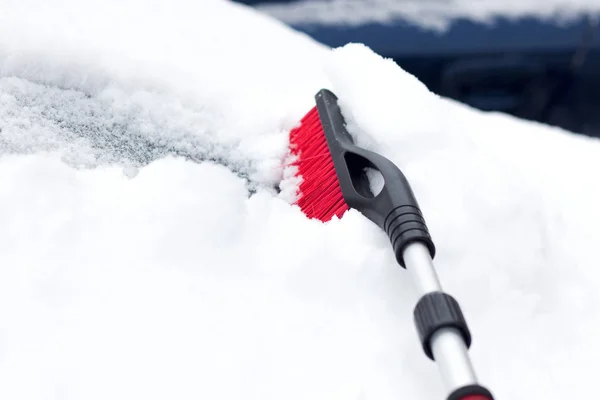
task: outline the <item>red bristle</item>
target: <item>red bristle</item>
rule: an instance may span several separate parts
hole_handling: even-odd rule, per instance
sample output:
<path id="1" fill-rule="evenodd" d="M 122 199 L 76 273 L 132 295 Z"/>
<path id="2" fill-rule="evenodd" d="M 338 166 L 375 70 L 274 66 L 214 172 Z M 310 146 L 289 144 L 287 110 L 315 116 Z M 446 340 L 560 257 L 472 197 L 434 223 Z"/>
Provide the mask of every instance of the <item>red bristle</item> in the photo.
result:
<path id="1" fill-rule="evenodd" d="M 329 150 L 316 106 L 305 115 L 299 126 L 290 132 L 290 152 L 298 158 L 294 163 L 298 169 L 297 175 L 302 178 L 299 188 L 298 199 L 296 203 L 307 217 L 316 218 L 324 222 L 331 220 L 334 216 L 341 217 L 349 208 L 344 200 Z"/>

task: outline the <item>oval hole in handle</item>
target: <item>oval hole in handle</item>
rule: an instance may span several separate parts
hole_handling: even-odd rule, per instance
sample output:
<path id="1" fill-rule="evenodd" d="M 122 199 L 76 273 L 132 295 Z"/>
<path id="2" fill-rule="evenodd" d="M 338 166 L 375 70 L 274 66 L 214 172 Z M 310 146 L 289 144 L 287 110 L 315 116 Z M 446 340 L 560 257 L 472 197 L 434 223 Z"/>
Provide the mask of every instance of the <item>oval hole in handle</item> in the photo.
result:
<path id="1" fill-rule="evenodd" d="M 376 197 L 383 189 L 385 185 L 385 179 L 379 170 L 366 158 L 352 152 L 346 152 L 344 158 L 347 165 L 353 187 L 356 192 L 363 197 L 371 199 Z"/>

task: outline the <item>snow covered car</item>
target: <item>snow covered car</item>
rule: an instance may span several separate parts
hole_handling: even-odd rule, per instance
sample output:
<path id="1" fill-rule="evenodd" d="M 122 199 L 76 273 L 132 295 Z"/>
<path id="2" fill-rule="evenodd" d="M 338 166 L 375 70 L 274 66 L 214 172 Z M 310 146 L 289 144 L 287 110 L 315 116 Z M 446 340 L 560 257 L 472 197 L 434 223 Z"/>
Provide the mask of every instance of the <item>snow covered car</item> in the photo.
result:
<path id="1" fill-rule="evenodd" d="M 600 25 L 598 21 L 600 5 L 594 1 L 568 2 L 564 1 L 536 2 L 516 2 L 495 1 L 478 3 L 455 1 L 420 2 L 416 1 L 362 0 L 329 1 L 323 0 L 240 0 L 305 32 L 316 40 L 333 47 L 342 46 L 349 42 L 363 42 L 379 54 L 393 59 L 405 70 L 416 76 L 434 92 L 484 110 L 507 112 L 518 117 L 551 124 L 592 136 L 600 136 L 600 116 L 596 111 L 600 98 Z"/>
<path id="2" fill-rule="evenodd" d="M 418 297 L 407 270 L 399 267 L 386 234 L 355 209 L 326 223 L 307 218 L 295 204 L 301 180 L 289 158 L 289 133 L 315 104 L 315 94 L 324 87 L 336 93 L 350 133 L 360 146 L 381 154 L 399 166 L 410 181 L 437 247 L 435 262 L 443 285 L 458 299 L 473 332 L 471 356 L 479 378 L 500 399 L 546 399 L 587 398 L 597 391 L 595 363 L 600 355 L 600 279 L 597 250 L 600 246 L 600 191 L 593 185 L 600 162 L 599 140 L 499 113 L 484 113 L 465 104 L 433 94 L 419 79 L 359 43 L 333 49 L 251 8 L 221 0 L 0 0 L 0 398 L 24 400 L 142 399 L 147 400 L 338 400 L 445 399 L 448 391 L 433 362 L 423 355 L 411 316 Z"/>

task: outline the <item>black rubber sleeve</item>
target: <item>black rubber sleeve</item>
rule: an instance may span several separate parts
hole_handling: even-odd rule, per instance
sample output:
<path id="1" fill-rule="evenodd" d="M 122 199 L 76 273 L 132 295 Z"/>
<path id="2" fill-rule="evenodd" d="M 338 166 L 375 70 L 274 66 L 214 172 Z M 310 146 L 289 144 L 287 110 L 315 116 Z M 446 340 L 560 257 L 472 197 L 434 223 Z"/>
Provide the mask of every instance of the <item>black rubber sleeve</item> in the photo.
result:
<path id="1" fill-rule="evenodd" d="M 432 361 L 434 357 L 431 346 L 431 340 L 434 334 L 439 330 L 445 328 L 451 328 L 455 329 L 460 333 L 467 348 L 471 346 L 472 337 L 463 314 L 457 301 L 451 295 L 441 292 L 431 292 L 421 297 L 414 310 L 414 320 L 424 352 Z"/>

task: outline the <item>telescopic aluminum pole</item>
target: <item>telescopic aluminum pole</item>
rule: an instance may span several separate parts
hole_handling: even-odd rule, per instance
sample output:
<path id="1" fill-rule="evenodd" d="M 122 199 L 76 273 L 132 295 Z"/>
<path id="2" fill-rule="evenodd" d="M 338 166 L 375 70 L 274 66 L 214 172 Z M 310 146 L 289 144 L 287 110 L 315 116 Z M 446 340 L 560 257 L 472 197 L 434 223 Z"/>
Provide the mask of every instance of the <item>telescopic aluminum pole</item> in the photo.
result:
<path id="1" fill-rule="evenodd" d="M 447 400 L 493 400 L 492 394 L 477 382 L 477 378 L 467 351 L 471 341 L 471 335 L 458 304 L 450 295 L 444 293 L 436 273 L 428 248 L 420 242 L 415 242 L 406 246 L 403 253 L 404 262 L 413 279 L 418 293 L 421 297 L 415 309 L 415 322 L 425 353 L 436 362 L 444 383 L 450 394 Z"/>

